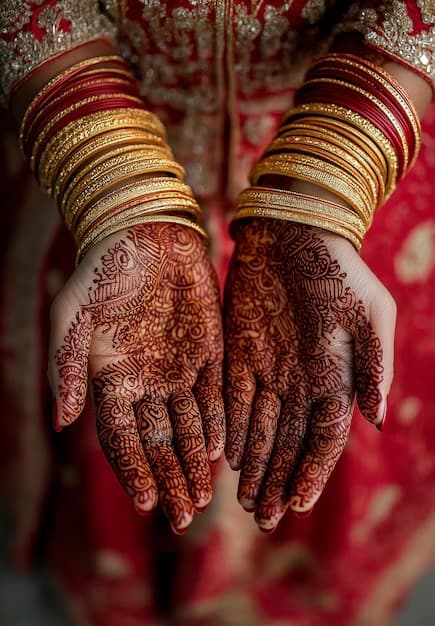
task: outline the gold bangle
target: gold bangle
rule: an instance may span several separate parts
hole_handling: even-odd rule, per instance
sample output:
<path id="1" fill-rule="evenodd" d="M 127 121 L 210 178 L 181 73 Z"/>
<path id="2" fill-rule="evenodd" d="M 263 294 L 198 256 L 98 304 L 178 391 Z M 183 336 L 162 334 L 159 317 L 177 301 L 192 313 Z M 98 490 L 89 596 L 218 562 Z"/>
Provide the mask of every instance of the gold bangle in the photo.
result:
<path id="1" fill-rule="evenodd" d="M 388 168 L 388 164 L 384 155 L 377 145 L 366 135 L 359 130 L 345 122 L 326 117 L 309 116 L 311 117 L 299 117 L 288 125 L 281 127 L 279 131 L 279 136 L 284 135 L 296 129 L 302 129 L 313 130 L 319 133 L 325 132 L 337 138 L 338 141 L 344 140 L 357 146 L 367 158 L 376 163 L 382 172 L 385 180 Z"/>
<path id="2" fill-rule="evenodd" d="M 59 164 L 63 163 L 71 152 L 86 142 L 101 134 L 113 129 L 114 122 L 116 122 L 119 128 L 141 128 L 141 116 L 133 115 L 124 109 L 116 110 L 105 111 L 92 114 L 81 120 L 72 122 L 66 126 L 48 142 L 41 156 L 38 170 L 40 183 L 47 189 L 51 189 L 52 175 L 53 168 L 59 167 Z M 141 110 L 135 110 L 136 113 L 147 113 Z M 172 155 L 168 147 L 168 153 Z M 117 112 L 116 116 L 112 115 Z"/>
<path id="3" fill-rule="evenodd" d="M 386 157 L 387 163 L 396 165 L 395 169 L 397 170 L 397 156 L 392 145 L 385 135 L 375 126 L 365 118 L 349 109 L 337 105 L 321 103 L 311 103 L 309 104 L 303 104 L 293 108 L 290 112 L 286 114 L 286 121 L 298 116 L 301 114 L 316 115 L 320 115 L 323 117 L 330 117 L 349 124 L 361 131 L 367 136 L 374 140 Z"/>
<path id="4" fill-rule="evenodd" d="M 300 117 L 297 122 L 307 119 L 311 121 L 313 125 L 317 127 L 321 130 L 325 129 L 335 131 L 341 136 L 346 137 L 352 141 L 356 141 L 363 147 L 365 142 L 367 149 L 373 157 L 379 164 L 379 166 L 384 173 L 385 187 L 384 201 L 390 196 L 396 185 L 397 173 L 397 160 L 393 163 L 388 161 L 385 155 L 375 143 L 373 143 L 372 139 L 356 128 L 338 119 L 312 116 L 308 118 Z M 286 128 L 293 127 L 291 124 Z"/>
<path id="5" fill-rule="evenodd" d="M 163 148 L 167 144 L 155 136 L 136 130 L 125 129 L 108 131 L 92 139 L 74 150 L 62 168 L 57 168 L 52 172 L 53 184 L 52 196 L 56 200 L 64 195 L 70 187 L 72 188 L 80 179 L 100 164 L 112 156 L 116 156 L 135 151 L 141 151 L 151 146 L 159 146 Z"/>
<path id="6" fill-rule="evenodd" d="M 110 83 L 119 86 L 126 86 L 132 83 L 125 78 L 114 78 L 94 79 L 87 80 L 80 84 L 80 89 L 84 89 L 90 87 L 97 87 L 101 84 Z M 34 117 L 31 124 L 27 130 L 26 137 L 23 137 L 23 147 L 27 140 L 27 139 L 31 134 L 33 129 L 45 112 L 45 107 L 42 107 Z M 53 99 L 49 103 L 50 107 L 62 101 L 70 95 L 77 93 L 78 87 L 76 86 L 62 92 L 62 94 Z M 59 113 L 68 113 L 63 108 Z M 79 102 L 75 106 L 79 105 L 83 102 Z M 122 92 L 117 92 L 119 96 Z M 94 94 L 97 95 L 105 95 L 103 94 Z"/>
<path id="7" fill-rule="evenodd" d="M 30 160 L 32 167 L 37 168 L 36 159 L 40 146 L 44 141 L 46 137 L 50 132 L 52 128 L 70 113 L 75 111 L 82 106 L 96 102 L 104 102 L 119 98 L 120 92 L 116 93 L 105 94 L 101 94 L 87 97 L 79 102 L 72 105 L 61 111 L 52 118 L 44 127 L 44 128 L 37 138 L 33 145 Z M 121 93 L 123 98 L 139 105 L 142 105 L 142 100 L 137 97 Z M 91 115 L 87 115 L 79 120 L 84 122 Z"/>
<path id="8" fill-rule="evenodd" d="M 111 55 L 103 56 L 105 55 L 82 60 L 74 64 L 61 72 L 48 81 L 39 91 L 26 110 L 20 125 L 20 141 L 22 144 L 23 138 L 23 130 L 25 127 L 28 117 L 35 106 L 56 83 L 64 79 L 67 75 L 76 70 L 79 70 L 97 64 L 116 60 L 125 63 L 120 55 Z"/>
<path id="9" fill-rule="evenodd" d="M 297 209 L 291 209 L 287 212 L 279 211 L 272 209 L 266 209 L 258 207 L 253 207 L 249 209 L 244 209 L 237 213 L 234 219 L 237 221 L 241 219 L 256 217 L 276 219 L 305 224 L 311 226 L 318 227 L 335 233 L 347 239 L 354 245 L 355 249 L 359 252 L 362 245 L 361 239 L 341 222 L 331 220 L 315 214 L 305 213 Z"/>
<path id="10" fill-rule="evenodd" d="M 101 196 L 105 197 L 113 188 L 124 181 L 137 182 L 141 180 L 141 176 L 151 173 L 174 174 L 180 181 L 184 175 L 184 169 L 174 161 L 158 159 L 151 159 L 144 157 L 141 160 L 134 163 L 128 163 L 123 167 L 118 167 L 109 172 L 103 177 L 93 183 L 87 184 L 85 179 L 83 187 L 79 187 L 78 193 L 71 199 L 65 211 L 65 216 L 70 215 L 76 215 L 78 210 L 86 211 L 87 207 L 95 201 Z"/>
<path id="11" fill-rule="evenodd" d="M 352 206 L 365 222 L 370 222 L 375 209 L 374 203 L 369 201 L 364 190 L 359 187 L 354 180 L 343 172 L 331 165 L 321 164 L 314 158 L 307 157 L 293 158 L 291 162 L 283 159 L 267 157 L 257 164 L 250 176 L 251 184 L 256 185 L 261 177 L 267 174 L 277 174 L 310 182 L 330 191 Z"/>
<path id="12" fill-rule="evenodd" d="M 108 194 L 94 203 L 86 212 L 85 220 L 86 224 L 91 221 L 98 219 L 100 216 L 109 214 L 115 210 L 121 205 L 125 207 L 127 203 L 136 203 L 140 202 L 145 203 L 146 198 L 153 200 L 158 199 L 165 200 L 167 197 L 172 198 L 180 198 L 185 202 L 191 204 L 193 212 L 199 212 L 199 208 L 192 194 L 190 187 L 184 183 L 173 178 L 161 177 L 149 179 L 140 184 L 136 181 L 128 184 L 119 189 Z M 80 216 L 67 216 L 67 225 L 71 231 L 77 228 L 81 230 L 85 228 L 83 216 L 78 224 L 78 221 Z"/>
<path id="13" fill-rule="evenodd" d="M 276 145 L 284 145 L 288 137 L 292 139 L 303 138 L 307 138 L 307 142 L 318 141 L 327 146 L 331 146 L 336 150 L 340 151 L 356 163 L 363 172 L 366 172 L 369 177 L 376 181 L 376 185 L 378 189 L 378 205 L 383 201 L 385 193 L 385 187 L 386 171 L 380 169 L 381 165 L 374 161 L 366 151 L 361 149 L 358 145 L 348 139 L 344 136 L 327 129 L 320 129 L 313 126 L 305 125 L 295 125 L 295 128 L 274 140 L 273 143 L 280 141 Z"/>
<path id="14" fill-rule="evenodd" d="M 324 120 L 336 124 L 343 124 L 351 126 L 358 130 L 370 140 L 375 142 L 384 156 L 388 171 L 386 189 L 386 199 L 390 195 L 396 186 L 398 167 L 398 158 L 391 143 L 376 127 L 367 120 L 354 112 L 337 105 L 318 104 L 315 103 L 307 105 L 300 105 L 292 110 L 288 115 L 298 117 L 306 114 L 324 118 Z"/>
<path id="15" fill-rule="evenodd" d="M 339 79 L 329 78 L 317 78 L 315 79 L 311 79 L 305 82 L 304 85 L 318 85 L 323 83 L 344 86 L 364 97 L 373 103 L 377 108 L 381 110 L 393 126 L 399 137 L 402 144 L 404 159 L 404 170 L 407 170 L 409 161 L 409 148 L 402 126 L 384 103 L 368 91 L 362 88 Z"/>
<path id="16" fill-rule="evenodd" d="M 116 210 L 96 216 L 88 220 L 81 220 L 78 230 L 72 234 L 77 242 L 87 240 L 91 234 L 105 229 L 108 221 L 116 222 L 117 221 L 121 222 L 128 217 L 139 215 L 143 216 L 170 213 L 180 213 L 185 216 L 189 215 L 190 219 L 198 220 L 199 214 L 199 209 L 194 199 L 185 197 L 176 198 L 168 195 L 166 198 L 161 197 L 157 198 L 146 198 L 140 196 L 129 202 L 118 206 Z"/>
<path id="17" fill-rule="evenodd" d="M 362 220 L 352 209 L 345 205 L 335 202 L 307 194 L 293 191 L 260 186 L 248 188 L 241 192 L 237 200 L 237 211 L 241 208 L 251 207 L 255 206 L 265 208 L 270 207 L 279 210 L 286 210 L 290 208 L 305 210 L 309 210 L 312 212 L 326 212 L 333 217 L 337 212 L 346 214 L 348 223 L 354 228 L 362 234 L 366 233 Z"/>
<path id="18" fill-rule="evenodd" d="M 362 163 L 355 159 L 351 153 L 347 152 L 340 147 L 334 145 L 323 139 L 316 139 L 304 136 L 296 136 L 288 137 L 287 135 L 272 141 L 265 152 L 265 156 L 271 156 L 275 154 L 280 154 L 291 155 L 294 153 L 317 157 L 334 165 L 341 168 L 343 171 L 359 180 L 360 186 L 368 188 L 368 192 L 371 196 L 374 203 L 379 198 L 380 192 L 377 180 L 368 169 L 364 162 Z"/>
<path id="19" fill-rule="evenodd" d="M 402 109 L 405 113 L 412 127 L 414 136 L 415 144 L 414 154 L 408 167 L 408 171 L 411 168 L 417 158 L 421 143 L 421 126 L 419 118 L 414 106 L 407 92 L 394 76 L 381 67 L 377 66 L 366 59 L 353 59 L 346 55 L 344 56 L 336 53 L 332 53 L 323 59 L 321 64 L 328 66 L 330 60 L 333 68 L 338 63 L 352 69 L 357 68 L 363 72 L 368 81 L 375 86 L 377 82 L 382 85 L 398 102 Z M 353 72 L 354 76 L 359 74 Z M 313 65 L 320 65 L 318 62 Z"/>

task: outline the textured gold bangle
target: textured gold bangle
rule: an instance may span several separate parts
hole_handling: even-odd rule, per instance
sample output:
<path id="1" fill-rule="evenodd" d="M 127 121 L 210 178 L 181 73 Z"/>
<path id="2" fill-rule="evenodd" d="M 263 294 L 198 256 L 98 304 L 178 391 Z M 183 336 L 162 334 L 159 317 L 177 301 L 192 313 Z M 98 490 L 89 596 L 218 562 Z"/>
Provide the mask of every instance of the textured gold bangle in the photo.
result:
<path id="1" fill-rule="evenodd" d="M 315 158 L 303 157 L 289 161 L 275 157 L 269 157 L 260 161 L 255 167 L 250 177 L 251 184 L 256 185 L 261 177 L 268 174 L 277 174 L 310 182 L 330 191 L 348 203 L 368 224 L 371 220 L 375 209 L 374 203 L 367 198 L 365 190 L 360 188 L 353 179 L 340 170 L 331 165 L 326 166 L 325 162 L 321 167 Z"/>
<path id="2" fill-rule="evenodd" d="M 316 214 L 302 211 L 298 209 L 290 209 L 287 212 L 257 207 L 253 207 L 249 209 L 243 209 L 238 212 L 233 220 L 237 221 L 245 218 L 259 217 L 263 218 L 278 219 L 303 224 L 320 228 L 333 232 L 345 238 L 350 241 L 358 252 L 360 251 L 362 244 L 360 237 L 347 227 L 345 223 L 338 222 Z"/>
<path id="3" fill-rule="evenodd" d="M 336 131 L 342 136 L 347 137 L 352 141 L 359 141 L 362 146 L 366 145 L 371 154 L 379 161 L 379 165 L 382 171 L 385 172 L 385 187 L 384 200 L 389 197 L 394 190 L 396 185 L 398 163 L 397 156 L 395 162 L 389 161 L 386 156 L 370 137 L 351 125 L 338 119 L 323 117 L 318 117 L 312 116 L 308 118 L 299 118 L 302 120 L 309 119 L 318 128 Z"/>
<path id="4" fill-rule="evenodd" d="M 403 150 L 404 160 L 404 169 L 408 169 L 409 157 L 409 148 L 403 129 L 401 125 L 385 104 L 368 91 L 357 86 L 339 79 L 327 78 L 318 78 L 314 79 L 310 79 L 303 84 L 308 85 L 332 84 L 346 87 L 357 93 L 373 103 L 389 120 L 400 138 Z"/>
<path id="5" fill-rule="evenodd" d="M 85 89 L 89 87 L 97 87 L 101 84 L 105 84 L 109 83 L 118 86 L 127 86 L 132 83 L 125 78 L 114 78 L 94 79 L 89 79 L 80 84 L 80 89 Z M 77 93 L 77 86 L 74 87 L 61 92 L 63 93 L 50 101 L 49 106 L 51 107 L 56 104 L 61 102 L 70 95 Z M 45 112 L 45 107 L 42 107 L 34 117 L 32 123 L 27 130 L 26 134 L 26 138 L 23 138 L 23 144 L 31 134 L 33 129 Z M 59 113 L 61 120 L 61 113 L 66 114 L 68 109 L 62 109 Z M 124 94 L 123 90 L 117 92 L 117 97 Z M 77 104 L 71 105 L 71 110 L 75 110 Z M 94 94 L 97 95 L 104 96 L 104 94 Z M 137 98 L 136 101 L 143 102 Z M 83 102 L 79 102 L 78 105 L 79 105 Z M 112 94 L 106 94 L 109 96 Z"/>
<path id="6" fill-rule="evenodd" d="M 330 65 L 334 69 L 337 63 L 346 66 L 346 68 L 354 77 L 359 75 L 352 70 L 357 67 L 362 71 L 367 79 L 372 85 L 381 84 L 399 103 L 406 115 L 412 127 L 414 136 L 415 146 L 414 154 L 407 168 L 411 168 L 417 158 L 421 143 L 421 126 L 419 118 L 414 106 L 406 91 L 393 75 L 389 73 L 383 68 L 377 66 L 366 59 L 361 60 L 351 59 L 345 56 L 333 53 L 322 59 L 322 65 Z M 315 65 L 319 65 L 318 61 Z"/>
<path id="7" fill-rule="evenodd" d="M 88 251 L 92 247 L 107 237 L 120 231 L 134 226 L 151 223 L 172 223 L 182 225 L 190 228 L 194 230 L 207 240 L 208 237 L 206 232 L 202 227 L 186 218 L 177 216 L 163 215 L 153 215 L 151 216 L 137 217 L 130 219 L 126 218 L 123 222 L 107 223 L 106 229 L 87 241 L 81 244 L 77 253 L 76 264 L 78 264 Z"/>
<path id="8" fill-rule="evenodd" d="M 237 200 L 237 209 L 255 206 L 266 208 L 270 207 L 276 209 L 286 210 L 290 207 L 313 212 L 326 212 L 333 217 L 337 212 L 346 214 L 348 222 L 357 230 L 362 234 L 366 232 L 362 221 L 358 215 L 349 207 L 340 203 L 331 201 L 320 197 L 293 191 L 267 187 L 263 186 L 251 187 L 241 192 Z"/>
<path id="9" fill-rule="evenodd" d="M 76 240 L 81 240 L 90 228 L 95 229 L 100 223 L 104 223 L 109 219 L 123 219 L 123 216 L 137 210 L 137 207 L 141 207 L 142 214 L 166 212 L 177 210 L 190 215 L 195 218 L 199 216 L 199 208 L 195 199 L 185 195 L 179 195 L 163 193 L 158 196 L 141 193 L 133 196 L 121 202 L 109 211 L 96 204 L 91 207 L 85 215 L 81 216 L 76 229 L 71 229 Z"/>
<path id="10" fill-rule="evenodd" d="M 348 141 L 360 148 L 361 152 L 365 154 L 370 160 L 377 164 L 385 179 L 388 171 L 388 164 L 384 155 L 377 145 L 369 137 L 353 126 L 345 122 L 326 117 L 314 116 L 305 117 L 301 116 L 289 124 L 280 128 L 279 132 L 279 136 L 284 135 L 297 129 L 313 131 L 320 133 L 326 133 L 336 137 L 338 141 Z"/>
<path id="11" fill-rule="evenodd" d="M 130 114 L 128 110 L 123 109 L 95 113 L 82 120 L 72 122 L 66 126 L 49 141 L 41 156 L 38 170 L 40 183 L 47 189 L 51 188 L 53 175 L 52 174 L 53 168 L 55 168 L 65 161 L 69 154 L 84 143 L 103 133 L 113 129 L 114 125 L 119 129 L 133 128 L 142 129 L 140 116 Z M 138 113 L 145 113 L 140 110 L 134 110 Z M 115 111 L 119 112 L 116 116 L 112 115 Z M 168 155 L 172 155 L 168 146 Z"/>
<path id="12" fill-rule="evenodd" d="M 327 141 L 304 136 L 293 136 L 291 137 L 287 136 L 273 140 L 266 150 L 265 156 L 276 154 L 282 154 L 291 155 L 294 153 L 298 153 L 319 158 L 341 168 L 345 173 L 358 179 L 360 186 L 368 188 L 368 193 L 375 203 L 379 198 L 380 192 L 377 180 L 371 173 L 364 162 L 360 162 L 355 159 L 353 155 L 342 148 L 334 145 Z"/>
<path id="13" fill-rule="evenodd" d="M 397 156 L 393 147 L 386 136 L 375 126 L 362 116 L 346 108 L 337 105 L 321 103 L 311 103 L 297 106 L 285 115 L 285 123 L 288 123 L 293 117 L 297 117 L 301 114 L 309 114 L 320 115 L 324 117 L 330 117 L 349 124 L 361 131 L 375 142 L 385 156 L 389 167 L 397 173 L 398 165 L 398 161 Z"/>
<path id="14" fill-rule="evenodd" d="M 88 223 L 97 219 L 101 216 L 109 215 L 120 206 L 128 208 L 129 204 L 141 202 L 143 205 L 148 197 L 151 201 L 156 200 L 176 199 L 180 198 L 186 205 L 186 210 L 189 205 L 194 213 L 198 212 L 199 208 L 189 186 L 173 178 L 161 177 L 149 179 L 141 183 L 135 181 L 126 185 L 110 193 L 98 200 L 86 211 L 84 218 L 82 209 L 79 215 L 68 215 L 66 219 L 68 228 L 71 230 L 79 229 L 80 231 L 84 229 Z"/>
<path id="15" fill-rule="evenodd" d="M 115 60 L 125 63 L 119 55 L 108 55 L 106 56 L 99 56 L 86 59 L 74 64 L 61 72 L 48 81 L 39 91 L 26 110 L 20 125 L 20 141 L 22 144 L 23 138 L 23 130 L 27 122 L 28 116 L 37 104 L 56 83 L 62 80 L 73 71 L 92 66 L 96 64 L 109 62 Z"/>
<path id="16" fill-rule="evenodd" d="M 52 172 L 53 184 L 52 194 L 55 200 L 59 199 L 83 177 L 100 164 L 104 163 L 109 157 L 146 149 L 150 146 L 158 146 L 162 148 L 167 144 L 155 136 L 133 129 L 107 131 L 75 149 L 61 168 L 57 168 Z"/>
<path id="17" fill-rule="evenodd" d="M 306 137 L 308 144 L 313 141 L 317 141 L 326 148 L 331 146 L 331 150 L 337 150 L 347 157 L 358 170 L 365 174 L 376 182 L 376 187 L 378 191 L 377 201 L 378 205 L 383 201 L 385 193 L 385 185 L 386 173 L 385 168 L 381 171 L 382 165 L 372 159 L 367 151 L 363 150 L 356 144 L 342 135 L 326 129 L 320 129 L 313 126 L 296 125 L 293 130 L 279 137 L 272 142 L 278 147 L 285 144 L 288 138 L 301 141 Z"/>
<path id="18" fill-rule="evenodd" d="M 118 167 L 107 173 L 93 183 L 85 181 L 76 194 L 71 198 L 65 211 L 65 215 L 75 215 L 79 209 L 84 210 L 92 203 L 100 197 L 110 192 L 114 187 L 126 181 L 135 182 L 140 182 L 141 176 L 151 173 L 161 173 L 166 175 L 171 173 L 181 180 L 184 175 L 184 170 L 177 162 L 160 159 L 150 159 L 144 156 L 141 160 Z"/>
<path id="19" fill-rule="evenodd" d="M 338 147 L 347 151 L 374 171 L 379 178 L 385 183 L 387 172 L 387 166 L 384 157 L 375 145 L 376 150 L 374 151 L 360 140 L 360 138 L 354 134 L 340 132 L 327 124 L 322 126 L 314 124 L 296 123 L 290 129 L 280 135 L 283 137 L 299 135 L 327 141 Z"/>
<path id="20" fill-rule="evenodd" d="M 88 218 L 87 216 L 81 220 L 77 230 L 72 233 L 77 242 L 81 241 L 88 238 L 89 234 L 104 229 L 108 220 L 115 221 L 113 220 L 123 221 L 127 216 L 138 215 L 155 215 L 163 213 L 180 213 L 186 216 L 197 221 L 200 215 L 199 208 L 194 198 L 181 195 L 177 196 L 168 194 L 164 195 L 157 197 L 148 197 L 145 195 L 136 197 L 128 202 L 121 204 L 108 213 L 97 213 Z"/>
<path id="21" fill-rule="evenodd" d="M 112 93 L 108 94 L 101 94 L 87 97 L 81 101 L 70 106 L 56 114 L 44 127 L 43 131 L 38 136 L 32 148 L 32 154 L 30 158 L 30 162 L 34 172 L 37 167 L 36 158 L 41 145 L 45 140 L 46 136 L 50 133 L 51 129 L 64 118 L 82 106 L 98 102 L 104 103 L 114 99 L 119 99 L 120 93 Z M 122 97 L 127 100 L 138 105 L 137 111 L 139 107 L 142 103 L 141 99 L 135 96 L 121 93 Z M 83 124 L 93 114 L 87 115 L 80 119 Z M 106 111 L 102 110 L 106 113 L 108 113 L 112 110 Z"/>

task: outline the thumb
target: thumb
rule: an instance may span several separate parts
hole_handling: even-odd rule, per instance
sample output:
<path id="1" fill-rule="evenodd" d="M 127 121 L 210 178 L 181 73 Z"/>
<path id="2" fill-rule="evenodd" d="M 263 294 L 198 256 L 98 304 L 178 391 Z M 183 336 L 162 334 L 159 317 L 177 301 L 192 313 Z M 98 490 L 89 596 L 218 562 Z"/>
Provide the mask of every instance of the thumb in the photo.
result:
<path id="1" fill-rule="evenodd" d="M 358 321 L 355 329 L 354 340 L 357 400 L 360 411 L 368 421 L 375 424 L 380 431 L 385 420 L 387 405 L 387 398 L 393 378 L 394 360 L 394 337 L 396 321 L 396 305 L 390 293 L 383 287 L 371 301 L 368 319 L 365 315 L 358 316 Z"/>
<path id="2" fill-rule="evenodd" d="M 88 373 L 88 357 L 93 331 L 91 316 L 85 311 L 75 309 L 75 312 L 71 315 L 71 308 L 58 297 L 51 307 L 51 323 L 48 374 L 50 384 L 55 400 L 55 406 L 53 418 L 53 424 L 56 430 L 60 431 L 63 427 L 70 424 L 76 420 L 83 410 L 86 398 Z"/>

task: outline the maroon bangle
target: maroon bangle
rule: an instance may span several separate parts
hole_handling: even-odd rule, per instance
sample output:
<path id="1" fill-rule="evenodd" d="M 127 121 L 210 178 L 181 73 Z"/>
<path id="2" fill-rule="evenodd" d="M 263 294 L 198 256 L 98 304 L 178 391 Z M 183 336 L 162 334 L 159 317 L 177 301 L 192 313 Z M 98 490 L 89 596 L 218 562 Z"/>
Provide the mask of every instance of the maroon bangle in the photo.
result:
<path id="1" fill-rule="evenodd" d="M 389 108 L 392 114 L 399 123 L 405 135 L 409 149 L 410 154 L 414 154 L 416 143 L 416 136 L 408 115 L 395 96 L 395 93 L 391 93 L 384 85 L 375 82 L 371 76 L 367 75 L 360 75 L 353 72 L 353 68 L 349 66 L 341 66 L 329 67 L 322 66 L 321 73 L 313 72 L 309 73 L 309 79 L 314 78 L 329 78 L 342 80 L 363 89 L 377 98 L 387 107 Z"/>
<path id="2" fill-rule="evenodd" d="M 101 111 L 101 102 L 90 103 L 78 108 L 57 122 L 50 130 L 50 131 L 38 147 L 34 161 L 34 171 L 37 172 L 41 156 L 52 137 L 69 123 L 85 117 L 95 112 Z M 122 97 L 118 97 L 104 103 L 104 111 L 121 108 L 128 109 L 137 109 L 142 110 L 142 108 L 136 104 Z"/>
<path id="3" fill-rule="evenodd" d="M 408 161 L 405 157 L 405 147 L 397 130 L 382 110 L 368 98 L 361 94 L 356 94 L 351 89 L 338 85 L 319 84 L 311 85 L 309 83 L 304 85 L 298 92 L 296 97 L 295 104 L 309 104 L 313 102 L 338 105 L 349 109 L 365 118 L 375 126 L 385 135 L 392 145 L 398 157 L 399 164 L 398 173 L 400 179 L 407 165 Z"/>

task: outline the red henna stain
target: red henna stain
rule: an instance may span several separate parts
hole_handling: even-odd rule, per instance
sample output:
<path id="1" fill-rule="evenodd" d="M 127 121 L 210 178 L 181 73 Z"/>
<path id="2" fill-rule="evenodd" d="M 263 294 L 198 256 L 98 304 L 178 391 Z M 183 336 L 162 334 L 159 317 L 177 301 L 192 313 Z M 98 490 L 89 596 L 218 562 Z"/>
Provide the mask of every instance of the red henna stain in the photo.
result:
<path id="1" fill-rule="evenodd" d="M 224 302 L 225 318 L 226 365 L 227 457 L 234 465 L 241 464 L 238 499 L 256 501 L 256 518 L 260 525 L 279 518 L 284 504 L 298 511 L 314 505 L 345 446 L 349 432 L 354 395 L 357 390 L 360 409 L 371 422 L 376 423 L 381 397 L 378 386 L 383 379 L 382 347 L 369 322 L 364 304 L 352 288 L 350 279 L 331 254 L 320 230 L 279 220 L 254 219 L 235 223 L 236 245 L 226 285 Z"/>
<path id="2" fill-rule="evenodd" d="M 63 415 L 65 422 L 77 418 L 84 401 L 89 348 L 89 372 L 92 385 L 98 435 L 102 449 L 121 483 L 130 496 L 140 500 L 139 513 L 155 506 L 157 499 L 175 529 L 194 513 L 194 506 L 209 502 L 212 492 L 210 470 L 206 446 L 222 449 L 224 437 L 224 418 L 221 394 L 223 346 L 217 281 L 202 240 L 193 230 L 178 225 L 157 223 L 134 227 L 121 233 L 117 241 L 108 247 L 90 277 L 87 295 L 56 356 L 60 382 L 59 393 L 65 408 Z"/>

